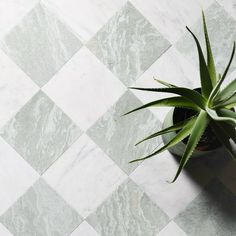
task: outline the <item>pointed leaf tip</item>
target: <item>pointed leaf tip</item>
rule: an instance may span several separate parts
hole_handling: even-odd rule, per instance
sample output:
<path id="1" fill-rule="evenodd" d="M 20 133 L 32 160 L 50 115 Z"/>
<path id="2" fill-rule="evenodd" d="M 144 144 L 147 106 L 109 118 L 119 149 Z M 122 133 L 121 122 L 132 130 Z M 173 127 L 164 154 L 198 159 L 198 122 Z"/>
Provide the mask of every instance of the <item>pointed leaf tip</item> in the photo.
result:
<path id="1" fill-rule="evenodd" d="M 201 82 L 202 93 L 205 98 L 208 98 L 213 88 L 211 79 L 206 62 L 202 51 L 201 46 L 197 38 L 193 32 L 187 27 L 186 27 L 187 29 L 190 33 L 194 39 L 195 42 L 197 47 L 198 52 L 199 60 L 200 76 Z"/>

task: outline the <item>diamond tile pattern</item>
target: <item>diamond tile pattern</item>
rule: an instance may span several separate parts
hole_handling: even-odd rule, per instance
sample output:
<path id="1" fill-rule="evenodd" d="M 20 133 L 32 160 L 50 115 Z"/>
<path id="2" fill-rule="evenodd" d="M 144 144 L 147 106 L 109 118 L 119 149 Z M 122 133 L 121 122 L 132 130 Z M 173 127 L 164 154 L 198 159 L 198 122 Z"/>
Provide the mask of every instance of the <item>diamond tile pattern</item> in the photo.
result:
<path id="1" fill-rule="evenodd" d="M 147 110 L 141 113 L 133 114 L 124 118 L 119 117 L 127 111 L 139 106 L 142 104 L 131 92 L 127 92 L 120 98 L 118 102 L 101 117 L 87 132 L 87 133 L 104 151 L 111 158 L 115 161 L 122 170 L 129 174 L 136 168 L 138 164 L 134 164 L 130 165 L 128 162 L 136 158 L 144 155 L 149 153 L 160 144 L 161 140 L 159 139 L 155 140 L 151 142 L 147 145 L 141 145 L 134 147 L 135 143 L 141 139 L 147 134 L 152 132 L 151 126 L 157 128 L 155 129 L 160 129 L 161 125 L 160 121 L 149 111 Z M 136 128 L 139 126 L 139 129 Z"/>
<path id="2" fill-rule="evenodd" d="M 81 133 L 80 129 L 72 122 L 70 118 L 63 113 L 47 96 L 40 91 L 4 126 L 0 133 L 3 138 L 22 155 L 23 158 L 30 163 L 33 168 L 40 173 L 46 170 L 77 138 Z"/>
<path id="3" fill-rule="evenodd" d="M 41 86 L 50 80 L 54 73 L 58 71 L 64 63 L 68 61 L 76 51 L 80 48 L 81 44 L 77 37 L 71 32 L 69 28 L 62 23 L 56 16 L 45 8 L 42 4 L 38 4 L 33 8 L 31 12 L 26 15 L 21 22 L 17 25 L 6 35 L 2 44 L 2 48 L 13 60 L 18 65 L 29 75 L 34 82 Z"/>
<path id="4" fill-rule="evenodd" d="M 131 160 L 142 157 L 162 144 L 161 138 L 154 139 L 147 143 L 134 146 L 137 141 L 152 133 L 161 129 L 162 122 L 168 109 L 146 109 L 121 118 L 122 114 L 151 100 L 161 98 L 160 94 L 147 94 L 141 91 L 128 91 L 127 86 L 156 86 L 153 76 L 168 82 L 195 88 L 199 86 L 198 62 L 194 42 L 183 26 L 188 25 L 204 43 L 201 21 L 201 8 L 205 10 L 210 36 L 218 70 L 221 74 L 227 62 L 236 33 L 235 1 L 231 0 L 184 0 L 180 1 L 150 0 L 86 0 L 13 0 L 0 2 L 0 156 L 0 236 L 212 236 L 235 236 L 236 208 L 236 166 L 223 150 L 203 159 L 193 159 L 174 185 L 167 182 L 173 178 L 178 166 L 178 159 L 166 152 L 143 162 L 128 164 Z M 234 59 L 230 75 L 227 80 L 235 79 L 236 63 Z"/>
<path id="5" fill-rule="evenodd" d="M 90 50 L 119 78 L 127 85 L 132 84 L 137 78 L 141 74 L 170 46 L 169 42 L 134 8 L 132 4 L 127 3 L 95 36 L 87 45 Z"/>
<path id="6" fill-rule="evenodd" d="M 110 198 L 105 201 L 95 212 L 88 217 L 88 221 L 101 235 L 108 236 L 112 235 L 116 236 L 125 235 L 141 235 L 143 234 L 147 236 L 155 235 L 158 232 L 167 224 L 169 220 L 166 214 L 155 205 L 146 195 L 140 188 L 131 181 L 127 181 L 122 185 L 112 194 Z"/>
<path id="7" fill-rule="evenodd" d="M 80 216 L 52 189 L 42 180 L 40 180 L 32 186 L 25 194 L 0 217 L 0 221 L 16 236 L 23 236 L 21 235 L 30 236 L 34 235 L 41 236 L 56 236 L 68 235 L 72 231 L 80 224 L 81 220 Z M 67 219 L 66 221 L 63 219 Z"/>
<path id="8" fill-rule="evenodd" d="M 71 205 L 79 212 L 81 216 L 86 217 L 94 211 L 104 200 L 108 196 L 127 178 L 125 174 L 115 164 L 110 158 L 108 158 L 103 151 L 85 135 L 83 135 L 73 145 L 44 175 L 44 179 L 60 193 L 67 201 Z M 67 188 L 66 192 L 63 190 Z"/>
<path id="9" fill-rule="evenodd" d="M 221 74 L 222 74 L 228 62 L 233 47 L 233 43 L 236 37 L 236 30 L 235 28 L 236 22 L 224 9 L 224 8 L 217 3 L 213 3 L 206 11 L 205 13 L 207 21 L 208 30 L 211 38 L 211 44 L 213 52 L 215 59 L 216 67 Z M 197 50 L 195 49 L 195 45 L 194 41 L 191 36 L 187 31 L 179 40 L 175 45 L 180 52 L 193 64 L 197 65 Z M 196 35 L 199 39 L 203 46 L 204 41 L 204 37 L 202 33 L 202 24 L 200 18 L 191 28 Z M 230 69 L 231 73 L 236 67 L 236 61 L 234 60 Z"/>

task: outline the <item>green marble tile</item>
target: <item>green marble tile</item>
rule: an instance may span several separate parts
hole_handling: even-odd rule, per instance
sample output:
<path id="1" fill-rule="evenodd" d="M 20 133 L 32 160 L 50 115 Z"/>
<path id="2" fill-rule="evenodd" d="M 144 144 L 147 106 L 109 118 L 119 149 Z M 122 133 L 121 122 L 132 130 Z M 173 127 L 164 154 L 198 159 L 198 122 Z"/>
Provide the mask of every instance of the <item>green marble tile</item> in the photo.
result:
<path id="1" fill-rule="evenodd" d="M 63 113 L 44 93 L 40 91 L 1 129 L 0 134 L 33 168 L 41 174 L 80 136 L 81 132 L 79 128 L 74 124 L 70 118 Z"/>
<path id="2" fill-rule="evenodd" d="M 109 157 L 113 159 L 120 168 L 128 174 L 132 172 L 139 164 L 138 162 L 134 163 L 127 163 L 130 161 L 141 157 L 151 152 L 161 143 L 161 139 L 159 138 L 143 143 L 137 146 L 134 145 L 143 138 L 156 131 L 161 129 L 161 124 L 159 120 L 147 109 L 122 117 L 121 115 L 130 110 L 137 107 L 143 105 L 133 93 L 128 91 L 117 101 L 117 103 L 108 110 L 87 132 L 87 133 Z"/>
<path id="3" fill-rule="evenodd" d="M 236 37 L 236 22 L 219 4 L 215 2 L 205 11 L 206 20 L 210 39 L 216 66 L 217 72 L 222 74 L 225 69 L 228 62 L 229 61 L 233 46 L 233 42 L 235 41 Z M 194 40 L 190 34 L 186 29 L 186 32 L 175 45 L 178 50 L 193 64 L 198 65 L 198 58 L 196 46 Z M 202 22 L 201 16 L 199 19 L 193 26 L 189 26 L 190 28 L 198 38 L 206 55 L 205 43 Z M 234 60 L 231 67 L 230 71 L 233 71 L 236 67 L 236 60 Z"/>
<path id="4" fill-rule="evenodd" d="M 161 229 L 168 224 L 169 220 L 166 214 L 159 209 L 138 186 L 130 180 L 124 183 L 92 214 L 88 218 L 87 220 L 101 236 L 156 236 Z"/>
<path id="5" fill-rule="evenodd" d="M 129 85 L 133 83 L 145 70 L 149 68 L 152 63 L 170 46 L 169 42 L 150 24 L 132 4 L 128 2 L 120 11 L 115 14 L 105 26 L 88 42 L 87 47 L 111 70 L 124 84 Z"/>
<path id="6" fill-rule="evenodd" d="M 183 212 L 176 217 L 175 222 L 190 236 L 234 236 L 236 231 L 236 196 L 225 187 L 222 183 L 217 180 L 212 180 L 214 181 L 210 182 L 203 192 L 191 203 L 187 207 Z"/>
<path id="7" fill-rule="evenodd" d="M 16 203 L 11 206 L 0 218 L 1 223 L 15 236 L 66 236 L 70 234 L 82 221 L 80 216 L 50 187 L 41 179 L 36 182 L 36 184 L 27 191 L 22 197 L 18 199 Z"/>
<path id="8" fill-rule="evenodd" d="M 29 75 L 34 82 L 41 86 L 48 82 L 51 78 L 62 66 L 66 62 L 70 59 L 73 55 L 82 45 L 77 38 L 66 25 L 62 23 L 59 19 L 42 4 L 37 4 L 33 10 L 26 15 L 21 22 L 10 31 L 4 38 L 1 47 L 10 58 Z"/>

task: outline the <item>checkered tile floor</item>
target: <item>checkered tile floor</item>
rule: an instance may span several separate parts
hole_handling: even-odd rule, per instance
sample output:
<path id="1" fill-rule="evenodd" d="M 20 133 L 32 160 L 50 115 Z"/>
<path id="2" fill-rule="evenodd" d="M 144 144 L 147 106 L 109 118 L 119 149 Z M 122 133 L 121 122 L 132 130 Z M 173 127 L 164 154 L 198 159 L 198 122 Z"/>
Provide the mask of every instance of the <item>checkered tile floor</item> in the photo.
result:
<path id="1" fill-rule="evenodd" d="M 162 143 L 160 138 L 137 147 L 133 146 L 138 140 L 160 128 L 168 109 L 155 109 L 147 110 L 121 118 L 121 114 L 152 99 L 159 99 L 160 95 L 129 91 L 127 86 L 155 86 L 154 76 L 166 81 L 195 88 L 199 85 L 197 56 L 193 40 L 185 30 L 185 25 L 189 26 L 203 42 L 201 22 L 201 8 L 205 11 L 218 71 L 222 72 L 227 62 L 233 42 L 236 38 L 236 5 L 234 0 L 144 0 L 90 0 L 86 1 L 78 0 L 2 0 L 0 4 L 0 173 L 0 236 L 212 236 L 236 236 L 236 164 L 231 162 L 225 152 L 221 150 L 203 159 L 193 160 L 187 169 L 185 169 L 175 184 L 168 183 L 173 177 L 179 163 L 168 151 L 141 163 L 128 164 L 129 161 L 149 152 Z M 236 77 L 236 61 L 235 59 L 228 80 Z"/>

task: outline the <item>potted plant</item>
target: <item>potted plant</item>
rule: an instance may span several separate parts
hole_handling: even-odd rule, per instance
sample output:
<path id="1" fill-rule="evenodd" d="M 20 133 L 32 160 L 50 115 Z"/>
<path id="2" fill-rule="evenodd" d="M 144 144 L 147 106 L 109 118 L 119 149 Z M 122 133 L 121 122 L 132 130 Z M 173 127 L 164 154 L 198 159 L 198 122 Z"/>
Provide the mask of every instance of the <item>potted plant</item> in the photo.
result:
<path id="1" fill-rule="evenodd" d="M 209 39 L 207 29 L 204 13 L 202 13 L 203 24 L 207 53 L 207 63 L 204 57 L 199 41 L 190 29 L 186 27 L 193 37 L 197 47 L 199 58 L 199 63 L 201 88 L 192 89 L 181 87 L 158 80 L 159 83 L 165 86 L 165 88 L 144 88 L 130 87 L 130 89 L 142 90 L 150 92 L 169 93 L 179 95 L 158 100 L 151 102 L 127 112 L 126 115 L 139 110 L 150 107 L 159 107 L 164 106 L 173 107 L 166 117 L 163 125 L 163 129 L 147 137 L 136 144 L 143 142 L 161 135 L 165 144 L 160 148 L 147 156 L 131 161 L 130 163 L 147 159 L 163 151 L 168 150 L 174 154 L 181 157 L 179 167 L 175 176 L 172 182 L 176 181 L 179 175 L 191 157 L 198 156 L 211 153 L 215 148 L 223 147 L 227 150 L 234 160 L 236 160 L 236 155 L 233 150 L 232 142 L 236 143 L 236 114 L 233 107 L 236 106 L 236 78 L 222 89 L 221 86 L 225 79 L 233 58 L 235 51 L 235 42 L 230 59 L 222 76 L 216 72 L 215 66 Z"/>

